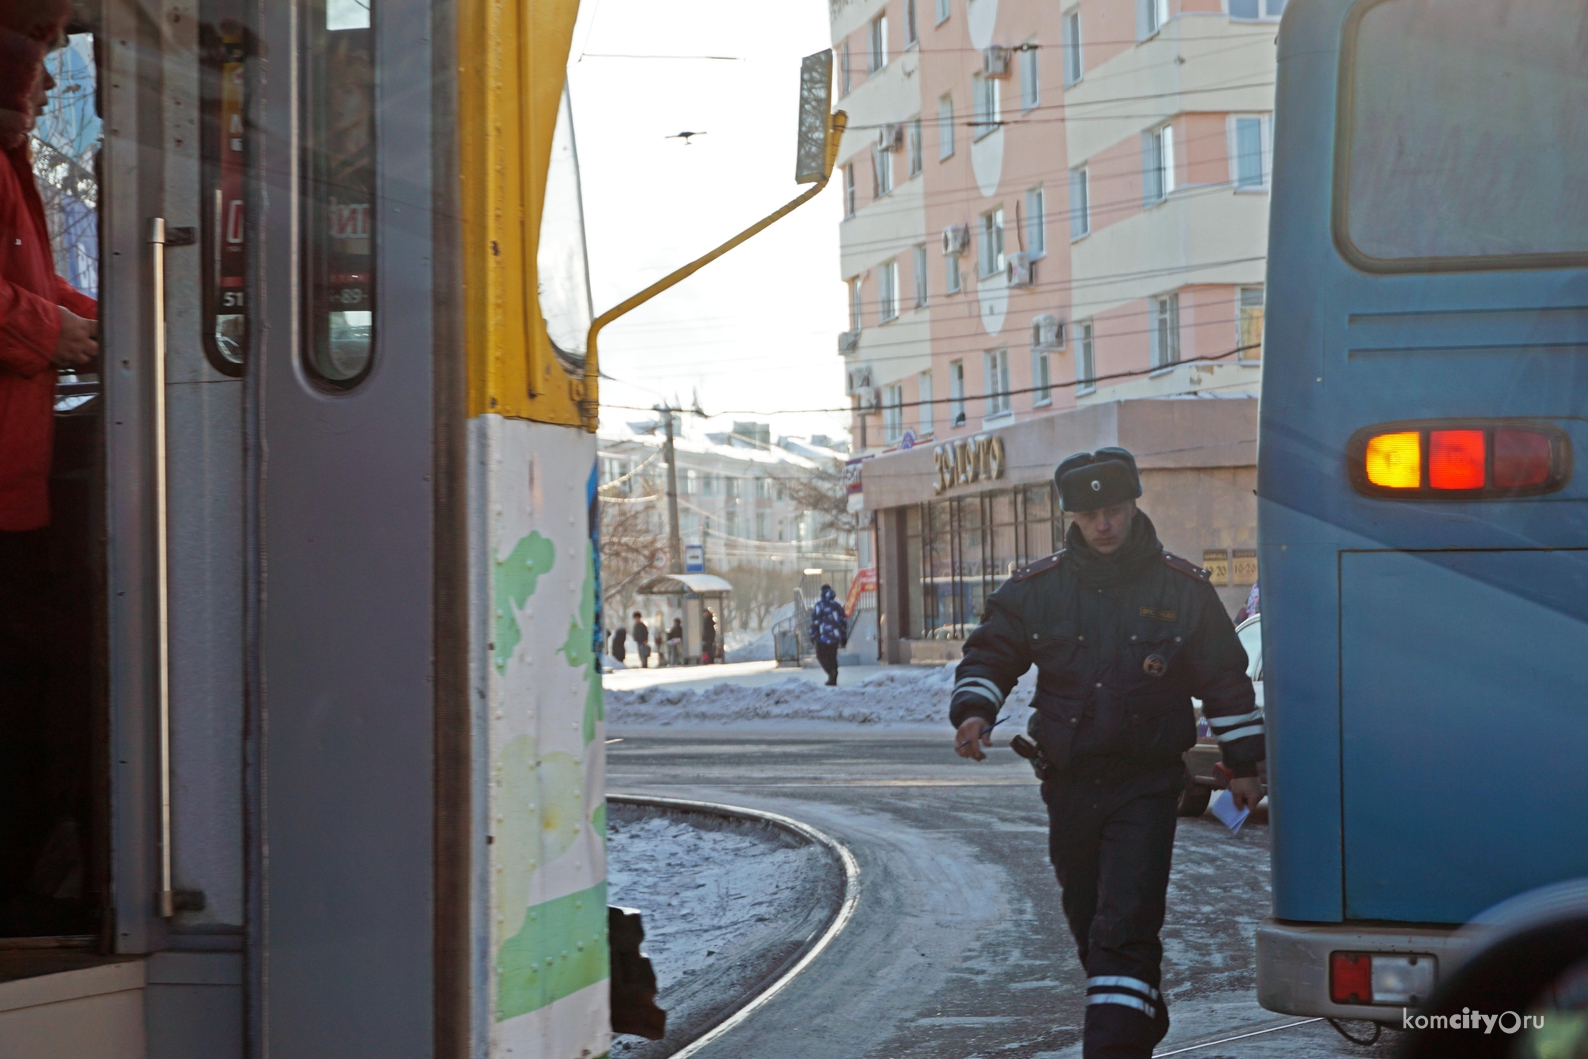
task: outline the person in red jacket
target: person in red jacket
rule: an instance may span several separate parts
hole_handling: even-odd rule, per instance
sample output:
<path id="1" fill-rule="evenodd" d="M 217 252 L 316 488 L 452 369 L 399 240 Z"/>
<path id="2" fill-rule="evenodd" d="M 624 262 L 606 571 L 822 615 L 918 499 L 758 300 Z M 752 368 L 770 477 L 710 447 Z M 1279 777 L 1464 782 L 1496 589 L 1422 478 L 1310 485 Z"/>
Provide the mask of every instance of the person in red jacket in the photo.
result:
<path id="1" fill-rule="evenodd" d="M 68 759 L 59 731 L 65 723 L 51 706 L 50 621 L 49 481 L 54 429 L 54 398 L 59 369 L 92 367 L 98 359 L 97 302 L 75 290 L 56 274 L 43 205 L 33 175 L 28 139 L 55 85 L 43 62 L 50 49 L 63 42 L 70 0 L 0 0 L 0 263 L 0 935 L 62 932 L 51 917 L 40 918 L 37 909 L 55 907 L 66 894 L 38 871 L 53 830 L 70 837 L 69 783 L 60 774 Z"/>
<path id="2" fill-rule="evenodd" d="M 57 369 L 86 367 L 97 361 L 97 302 L 75 290 L 56 274 L 42 202 L 35 184 L 27 139 L 55 84 L 42 62 L 49 48 L 61 39 L 71 9 L 65 0 L 0 0 L 0 149 L 5 156 L 0 168 L 0 534 L 41 529 L 49 524 L 48 483 L 53 432 L 53 406 Z"/>

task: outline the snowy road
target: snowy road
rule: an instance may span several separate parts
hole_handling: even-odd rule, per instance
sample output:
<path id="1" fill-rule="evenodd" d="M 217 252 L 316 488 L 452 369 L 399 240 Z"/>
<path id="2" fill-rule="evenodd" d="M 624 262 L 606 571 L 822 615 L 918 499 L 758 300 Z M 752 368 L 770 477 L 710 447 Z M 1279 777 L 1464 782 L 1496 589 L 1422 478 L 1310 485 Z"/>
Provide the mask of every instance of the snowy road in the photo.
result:
<path id="1" fill-rule="evenodd" d="M 665 729 L 613 728 L 609 762 L 610 790 L 702 799 L 777 811 L 816 826 L 847 844 L 861 862 L 861 899 L 855 919 L 805 973 L 751 1018 L 698 1053 L 705 1059 L 854 1059 L 1016 1057 L 1027 1059 L 1078 1057 L 1084 978 L 1060 914 L 1058 894 L 1045 854 L 1045 814 L 1028 767 L 1005 748 L 980 766 L 952 757 L 944 731 L 906 728 L 813 730 L 743 725 L 699 729 L 675 726 Z M 1321 1021 L 1304 1025 L 1259 1009 L 1253 999 L 1252 933 L 1268 904 L 1267 820 L 1254 818 L 1239 836 L 1230 836 L 1211 816 L 1180 823 L 1166 929 L 1165 985 L 1174 1025 L 1158 1052 L 1196 1059 L 1319 1059 L 1336 1056 L 1390 1056 L 1396 1037 L 1391 1032 L 1372 1050 L 1347 1044 Z"/>

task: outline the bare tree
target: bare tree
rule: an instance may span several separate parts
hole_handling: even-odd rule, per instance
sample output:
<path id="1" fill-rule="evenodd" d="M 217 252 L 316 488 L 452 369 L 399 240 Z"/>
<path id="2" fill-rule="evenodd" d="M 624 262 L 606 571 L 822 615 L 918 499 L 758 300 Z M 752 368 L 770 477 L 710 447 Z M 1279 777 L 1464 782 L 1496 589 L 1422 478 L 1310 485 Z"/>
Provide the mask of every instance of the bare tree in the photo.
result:
<path id="1" fill-rule="evenodd" d="M 733 595 L 727 600 L 733 628 L 755 632 L 764 631 L 772 612 L 778 607 L 792 600 L 795 586 L 800 578 L 798 572 L 777 570 L 761 565 L 738 564 L 722 572 L 722 576 L 733 586 Z"/>
<path id="2" fill-rule="evenodd" d="M 796 507 L 810 511 L 815 517 L 816 524 L 813 528 L 817 536 L 836 534 L 847 538 L 860 527 L 860 512 L 849 511 L 843 460 L 817 460 L 814 470 L 785 469 L 774 475 Z"/>
<path id="3" fill-rule="evenodd" d="M 600 545 L 603 600 L 609 604 L 614 598 L 631 596 L 648 574 L 665 569 L 666 535 L 652 497 L 643 495 L 652 491 L 648 480 L 635 491 L 643 494 L 638 497 L 615 497 L 603 496 L 599 498 L 601 524 Z"/>

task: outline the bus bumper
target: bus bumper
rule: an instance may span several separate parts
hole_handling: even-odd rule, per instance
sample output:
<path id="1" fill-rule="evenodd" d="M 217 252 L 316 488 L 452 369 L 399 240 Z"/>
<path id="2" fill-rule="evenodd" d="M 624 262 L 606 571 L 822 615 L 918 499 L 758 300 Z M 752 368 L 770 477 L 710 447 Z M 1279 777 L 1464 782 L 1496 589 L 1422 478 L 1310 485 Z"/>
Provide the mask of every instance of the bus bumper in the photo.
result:
<path id="1" fill-rule="evenodd" d="M 1436 981 L 1459 964 L 1471 948 L 1471 938 L 1456 935 L 1456 928 L 1380 925 L 1356 923 L 1326 924 L 1286 922 L 1269 917 L 1259 925 L 1256 936 L 1256 973 L 1259 1005 L 1277 1013 L 1399 1023 L 1403 1012 L 1403 1005 L 1342 1004 L 1331 1001 L 1329 976 L 1330 954 L 1337 951 L 1431 955 L 1436 959 Z"/>

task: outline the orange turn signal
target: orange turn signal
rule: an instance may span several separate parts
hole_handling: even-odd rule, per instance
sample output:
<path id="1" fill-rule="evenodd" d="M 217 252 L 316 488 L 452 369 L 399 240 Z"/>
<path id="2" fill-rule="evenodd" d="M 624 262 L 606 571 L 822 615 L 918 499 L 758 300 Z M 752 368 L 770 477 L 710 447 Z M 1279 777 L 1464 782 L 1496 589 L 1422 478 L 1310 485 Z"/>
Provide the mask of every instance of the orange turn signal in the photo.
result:
<path id="1" fill-rule="evenodd" d="M 1368 481 L 1375 486 L 1394 489 L 1417 489 L 1421 484 L 1421 436 L 1419 431 L 1407 431 L 1374 436 L 1367 441 L 1365 456 L 1365 468 Z"/>

